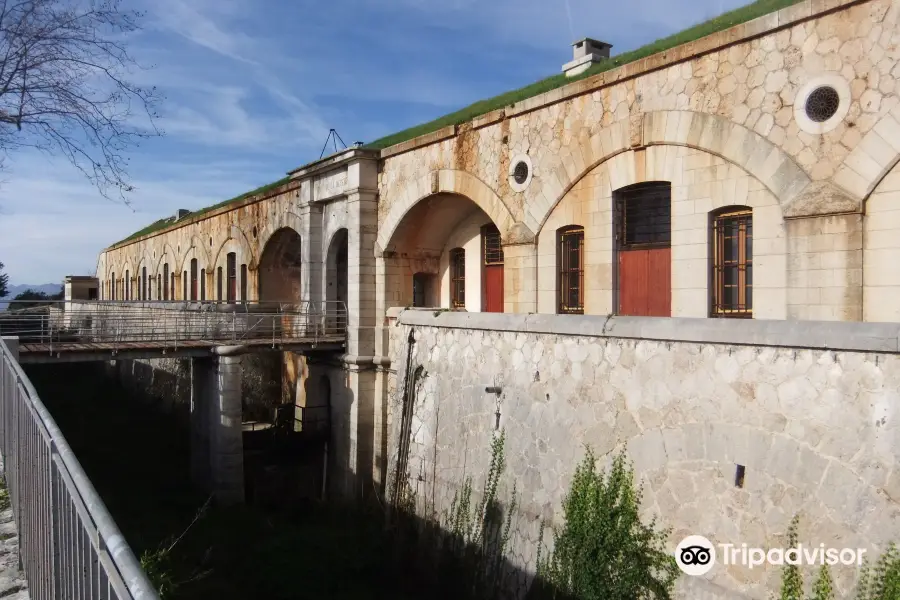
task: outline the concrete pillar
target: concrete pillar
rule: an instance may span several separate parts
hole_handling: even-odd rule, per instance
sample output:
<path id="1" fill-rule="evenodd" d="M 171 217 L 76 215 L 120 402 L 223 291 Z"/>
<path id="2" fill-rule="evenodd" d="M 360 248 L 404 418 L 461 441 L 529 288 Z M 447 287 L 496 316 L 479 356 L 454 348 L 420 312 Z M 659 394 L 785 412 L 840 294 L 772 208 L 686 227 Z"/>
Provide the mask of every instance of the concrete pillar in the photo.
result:
<path id="1" fill-rule="evenodd" d="M 537 283 L 536 279 L 537 255 L 537 245 L 532 242 L 522 244 L 503 244 L 504 260 L 504 312 L 509 313 L 524 314 L 537 312 Z"/>
<path id="2" fill-rule="evenodd" d="M 302 300 L 310 303 L 311 309 L 315 310 L 319 308 L 324 297 L 324 291 L 322 286 L 324 257 L 322 243 L 323 206 L 314 204 L 307 204 L 299 208 L 304 230 L 301 232 L 302 258 L 301 278 L 302 282 Z"/>
<path id="3" fill-rule="evenodd" d="M 215 349 L 216 357 L 192 359 L 191 429 L 192 435 L 192 474 L 197 485 L 211 492 L 219 503 L 226 505 L 244 503 L 244 491 L 241 384 L 242 380 L 242 347 L 220 347 Z"/>

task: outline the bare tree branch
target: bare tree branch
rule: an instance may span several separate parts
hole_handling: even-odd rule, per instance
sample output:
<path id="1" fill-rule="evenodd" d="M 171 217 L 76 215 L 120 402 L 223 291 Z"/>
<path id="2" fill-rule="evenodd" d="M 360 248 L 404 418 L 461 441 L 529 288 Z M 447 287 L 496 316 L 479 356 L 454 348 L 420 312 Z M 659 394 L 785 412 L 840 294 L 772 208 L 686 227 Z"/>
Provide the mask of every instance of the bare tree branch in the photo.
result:
<path id="1" fill-rule="evenodd" d="M 129 54 L 124 41 L 136 30 L 143 13 L 120 8 L 121 0 L 0 0 L 0 154 L 27 147 L 65 157 L 109 199 L 114 194 L 127 203 L 126 194 L 134 188 L 129 184 L 127 151 L 143 139 L 163 135 L 155 123 L 158 103 L 163 99 L 155 88 L 145 88 L 129 83 L 128 76 L 139 66 Z"/>

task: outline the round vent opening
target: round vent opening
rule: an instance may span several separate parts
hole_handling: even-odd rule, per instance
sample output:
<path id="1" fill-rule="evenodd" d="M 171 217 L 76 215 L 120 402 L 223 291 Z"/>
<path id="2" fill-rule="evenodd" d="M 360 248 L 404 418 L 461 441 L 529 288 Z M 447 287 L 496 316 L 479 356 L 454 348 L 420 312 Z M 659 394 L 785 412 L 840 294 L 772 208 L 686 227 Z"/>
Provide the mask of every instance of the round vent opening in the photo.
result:
<path id="1" fill-rule="evenodd" d="M 516 164 L 514 169 L 513 176 L 514 180 L 520 185 L 525 183 L 528 177 L 529 171 L 528 165 L 523 161 L 521 161 Z"/>
<path id="2" fill-rule="evenodd" d="M 818 123 L 823 123 L 827 121 L 837 113 L 840 103 L 840 98 L 837 90 L 830 86 L 822 86 L 815 89 L 807 98 L 805 109 L 806 114 L 811 121 Z"/>

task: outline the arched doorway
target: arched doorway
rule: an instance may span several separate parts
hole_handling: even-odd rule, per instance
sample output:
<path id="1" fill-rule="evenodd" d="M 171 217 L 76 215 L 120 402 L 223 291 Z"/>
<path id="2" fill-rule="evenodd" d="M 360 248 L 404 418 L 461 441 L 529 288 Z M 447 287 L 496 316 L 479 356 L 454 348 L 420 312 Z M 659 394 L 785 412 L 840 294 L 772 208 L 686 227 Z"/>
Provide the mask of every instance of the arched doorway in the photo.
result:
<path id="1" fill-rule="evenodd" d="M 340 229 L 335 233 L 329 246 L 326 261 L 326 284 L 325 288 L 326 310 L 329 328 L 337 327 L 341 328 L 346 327 L 348 292 L 348 229 Z"/>
<path id="2" fill-rule="evenodd" d="M 302 296 L 302 282 L 301 278 L 302 258 L 301 236 L 292 228 L 283 228 L 276 231 L 268 240 L 261 254 L 258 273 L 259 302 L 300 303 Z"/>

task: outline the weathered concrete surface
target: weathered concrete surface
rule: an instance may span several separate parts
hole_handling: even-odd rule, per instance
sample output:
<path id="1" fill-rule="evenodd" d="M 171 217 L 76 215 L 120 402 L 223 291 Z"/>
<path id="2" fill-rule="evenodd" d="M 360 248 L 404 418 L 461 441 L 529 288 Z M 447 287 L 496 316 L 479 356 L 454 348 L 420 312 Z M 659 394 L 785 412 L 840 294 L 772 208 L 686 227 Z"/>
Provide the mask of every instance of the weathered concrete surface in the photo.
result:
<path id="1" fill-rule="evenodd" d="M 742 543 L 761 548 L 781 547 L 791 516 L 801 515 L 800 541 L 814 546 L 864 548 L 875 556 L 900 535 L 900 362 L 896 325 L 883 325 L 883 339 L 874 324 L 762 322 L 737 322 L 730 320 L 581 318 L 581 335 L 568 328 L 578 317 L 535 315 L 471 315 L 404 311 L 392 331 L 392 360 L 399 378 L 407 371 L 407 336 L 414 329 L 413 365 L 422 367 L 412 418 L 409 473 L 419 494 L 429 494 L 435 484 L 438 514 L 467 475 L 481 483 L 488 469 L 490 441 L 498 426 L 506 432 L 507 485 L 516 483 L 521 505 L 516 553 L 525 569 L 531 568 L 539 518 L 561 518 L 560 505 L 587 443 L 604 463 L 618 450 L 626 449 L 644 486 L 644 516 L 658 516 L 663 527 L 672 527 L 671 548 L 688 534 L 703 535 L 717 543 Z M 682 577 L 679 598 L 766 598 L 781 576 L 777 567 L 749 569 L 718 565 L 703 579 Z M 390 457 L 397 456 L 403 383 L 400 378 L 390 402 Z M 840 566 L 832 569 L 841 597 L 849 597 L 856 570 Z M 747 467 L 743 488 L 735 487 L 736 464 Z M 500 396 L 485 391 L 489 385 L 501 388 Z M 605 323 L 606 332 L 591 329 Z"/>

